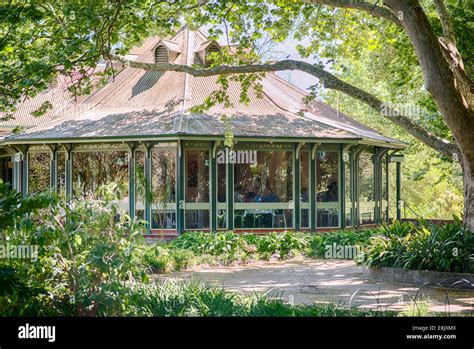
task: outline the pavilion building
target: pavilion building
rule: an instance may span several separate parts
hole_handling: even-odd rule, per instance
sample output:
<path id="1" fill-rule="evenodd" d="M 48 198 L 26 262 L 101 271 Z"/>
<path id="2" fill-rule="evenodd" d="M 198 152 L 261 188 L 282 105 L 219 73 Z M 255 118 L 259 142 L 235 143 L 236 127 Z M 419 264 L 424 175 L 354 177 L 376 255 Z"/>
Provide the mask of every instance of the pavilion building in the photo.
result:
<path id="1" fill-rule="evenodd" d="M 273 73 L 267 73 L 261 82 L 263 89 L 261 95 L 250 89 L 248 103 L 240 103 L 241 85 L 230 80 L 228 91 L 231 106 L 216 105 L 203 112 L 192 112 L 217 88 L 216 77 L 195 77 L 181 72 L 150 72 L 126 66 L 113 80 L 78 103 L 63 102 L 53 116 L 21 133 L 11 133 L 0 136 L 0 159 L 2 177 L 25 195 L 52 189 L 73 199 L 93 193 L 102 186 L 113 183 L 121 194 L 119 204 L 131 217 L 138 216 L 149 222 L 149 235 L 173 237 L 184 231 L 201 230 L 207 231 L 228 230 L 251 232 L 264 232 L 284 230 L 311 231 L 376 225 L 389 220 L 389 202 L 400 200 L 400 152 L 407 146 L 403 142 L 384 136 L 320 101 L 304 102 L 306 93 Z M 184 27 L 169 39 L 151 38 L 140 47 L 132 50 L 127 58 L 137 61 L 209 66 L 209 53 L 221 50 L 219 43 L 206 37 L 200 30 L 194 31 Z M 389 200 L 389 171 L 396 174 L 395 200 Z M 233 148 L 225 147 L 230 133 L 233 137 Z"/>

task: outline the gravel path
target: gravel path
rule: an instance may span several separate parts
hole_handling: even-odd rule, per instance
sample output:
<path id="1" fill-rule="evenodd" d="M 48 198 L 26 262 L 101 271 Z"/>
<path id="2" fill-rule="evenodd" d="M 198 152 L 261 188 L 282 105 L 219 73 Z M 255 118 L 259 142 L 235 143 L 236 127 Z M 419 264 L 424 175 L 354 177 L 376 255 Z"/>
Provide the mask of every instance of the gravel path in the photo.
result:
<path id="1" fill-rule="evenodd" d="M 382 282 L 368 279 L 363 276 L 361 267 L 356 266 L 353 261 L 341 260 L 323 260 L 305 259 L 280 262 L 268 262 L 237 266 L 209 267 L 197 267 L 190 271 L 173 273 L 159 279 L 198 279 L 217 286 L 221 286 L 231 291 L 240 292 L 266 292 L 273 297 L 278 297 L 297 304 L 307 303 L 336 303 L 347 307 L 351 304 L 366 308 L 401 310 L 413 305 L 412 300 L 419 288 L 413 286 Z M 442 290 L 433 288 L 423 288 L 423 296 L 428 297 L 433 311 L 443 312 L 447 311 L 474 314 L 474 291 L 449 291 L 449 306 L 445 301 L 445 294 Z"/>

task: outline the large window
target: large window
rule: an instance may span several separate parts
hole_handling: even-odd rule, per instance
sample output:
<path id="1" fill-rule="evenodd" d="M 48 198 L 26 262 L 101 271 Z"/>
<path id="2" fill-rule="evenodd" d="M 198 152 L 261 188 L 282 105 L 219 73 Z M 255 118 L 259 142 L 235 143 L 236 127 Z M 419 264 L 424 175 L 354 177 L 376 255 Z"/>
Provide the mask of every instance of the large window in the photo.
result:
<path id="1" fill-rule="evenodd" d="M 186 182 L 185 191 L 185 213 L 185 225 L 186 229 L 208 229 L 210 226 L 209 221 L 209 211 L 210 207 L 209 202 L 209 178 L 210 174 L 209 161 L 209 150 L 193 150 L 189 149 L 185 151 L 185 184 Z"/>
<path id="2" fill-rule="evenodd" d="M 152 149 L 152 191 L 151 195 L 152 209 L 152 229 L 176 229 L 176 149 L 161 149 L 157 147 Z"/>
<path id="3" fill-rule="evenodd" d="M 175 143 L 160 143 L 151 149 L 151 186 L 149 191 L 146 190 L 145 163 L 145 150 L 136 151 L 136 213 L 138 217 L 144 219 L 145 197 L 149 200 L 151 207 L 151 228 L 163 230 L 166 229 L 176 229 L 176 172 L 177 150 Z"/>
<path id="4" fill-rule="evenodd" d="M 64 152 L 58 152 L 57 155 L 57 190 L 59 195 L 65 195 L 66 187 L 65 171 L 66 167 L 66 153 Z"/>
<path id="5" fill-rule="evenodd" d="M 351 182 L 351 178 L 350 173 L 351 169 L 350 165 L 350 156 L 347 152 L 343 154 L 344 168 L 344 180 L 345 188 L 344 186 L 345 200 L 345 225 L 349 228 L 352 224 L 351 215 L 353 210 L 352 209 L 352 203 Z"/>
<path id="6" fill-rule="evenodd" d="M 234 165 L 234 224 L 235 228 L 285 228 L 292 227 L 293 215 L 293 172 L 292 151 L 256 151 L 256 155 L 253 163 L 239 163 Z"/>
<path id="7" fill-rule="evenodd" d="M 227 177 L 226 164 L 224 163 L 218 163 L 217 166 L 217 225 L 218 229 L 223 229 L 227 228 L 227 212 L 226 208 L 227 200 L 227 189 L 226 185 L 227 181 Z"/>
<path id="8" fill-rule="evenodd" d="M 95 196 L 101 193 L 97 192 L 106 188 L 104 186 L 112 184 L 116 185 L 111 188 L 118 197 L 118 204 L 124 211 L 128 210 L 128 151 L 109 151 L 95 152 L 73 152 L 72 158 L 73 160 L 73 192 L 75 197 Z"/>
<path id="9" fill-rule="evenodd" d="M 2 179 L 4 183 L 8 183 L 12 184 L 13 178 L 13 162 L 10 161 L 10 159 L 0 159 L 0 179 Z"/>
<path id="10" fill-rule="evenodd" d="M 372 154 L 362 153 L 359 159 L 359 216 L 360 224 L 375 224 L 375 211 L 374 188 L 374 167 L 372 158 Z"/>
<path id="11" fill-rule="evenodd" d="M 29 153 L 29 162 L 28 191 L 31 193 L 38 193 L 46 191 L 50 188 L 50 157 L 49 153 Z"/>
<path id="12" fill-rule="evenodd" d="M 302 151 L 299 156 L 300 156 L 300 197 L 301 219 L 300 224 L 302 228 L 310 228 L 310 219 L 309 215 L 310 207 L 309 199 L 310 195 L 310 189 L 309 166 L 309 151 Z"/>
<path id="13" fill-rule="evenodd" d="M 339 226 L 339 172 L 339 152 L 331 151 L 319 151 L 316 161 L 316 178 L 317 188 L 316 192 L 317 210 L 317 227 L 335 227 Z"/>

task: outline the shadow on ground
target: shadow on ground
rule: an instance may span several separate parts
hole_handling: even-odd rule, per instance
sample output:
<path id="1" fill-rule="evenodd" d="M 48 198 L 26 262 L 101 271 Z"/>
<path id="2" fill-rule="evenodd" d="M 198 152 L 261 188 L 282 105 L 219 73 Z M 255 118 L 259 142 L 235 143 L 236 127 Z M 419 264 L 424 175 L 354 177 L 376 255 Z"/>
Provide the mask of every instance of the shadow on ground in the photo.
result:
<path id="1" fill-rule="evenodd" d="M 301 260 L 278 262 L 270 262 L 239 266 L 207 267 L 198 267 L 190 271 L 173 273 L 163 278 L 180 279 L 197 279 L 216 286 L 221 286 L 231 291 L 238 292 L 266 292 L 273 297 L 277 297 L 296 304 L 325 303 L 332 303 L 339 304 L 345 307 L 357 307 L 384 310 L 405 310 L 414 306 L 413 300 L 416 296 L 418 305 L 421 298 L 429 301 L 431 310 L 436 312 L 451 313 L 463 313 L 467 315 L 474 315 L 474 291 L 468 290 L 450 290 L 447 300 L 445 290 L 439 288 L 427 287 L 421 290 L 415 286 L 398 284 L 368 279 L 362 274 L 362 268 L 357 266 L 353 261 L 341 260 L 306 260 Z"/>

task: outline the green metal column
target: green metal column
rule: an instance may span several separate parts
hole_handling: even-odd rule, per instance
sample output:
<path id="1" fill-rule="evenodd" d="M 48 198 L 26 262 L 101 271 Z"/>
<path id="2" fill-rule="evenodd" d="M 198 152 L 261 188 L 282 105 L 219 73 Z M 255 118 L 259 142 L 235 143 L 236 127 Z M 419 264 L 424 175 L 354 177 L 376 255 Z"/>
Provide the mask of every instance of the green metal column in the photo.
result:
<path id="1" fill-rule="evenodd" d="M 22 154 L 18 151 L 13 157 L 13 189 L 18 192 L 21 192 L 21 162 Z"/>
<path id="2" fill-rule="evenodd" d="M 135 144 L 129 144 L 128 161 L 129 188 L 129 215 L 131 219 L 135 219 L 136 208 L 135 210 L 136 198 L 136 157 L 135 148 L 136 148 Z"/>
<path id="3" fill-rule="evenodd" d="M 66 146 L 65 148 L 66 152 L 65 171 L 65 192 L 67 200 L 69 201 L 72 199 L 73 195 L 73 157 L 72 146 Z"/>
<path id="4" fill-rule="evenodd" d="M 378 159 L 379 149 L 376 149 L 375 153 L 372 158 L 373 166 L 373 180 L 374 194 L 373 192 L 374 198 L 374 220 L 375 224 L 379 224 L 379 220 L 380 194 L 381 187 L 379 181 L 379 163 Z"/>
<path id="5" fill-rule="evenodd" d="M 353 204 L 353 211 L 352 216 L 353 222 L 352 226 L 357 228 L 360 224 L 359 215 L 360 206 L 359 197 L 359 160 L 360 152 L 356 152 L 354 155 L 353 162 L 353 197 L 352 196 Z"/>
<path id="6" fill-rule="evenodd" d="M 293 196 L 294 208 L 294 228 L 297 232 L 301 227 L 301 215 L 300 204 L 301 200 L 300 165 L 300 147 L 297 145 L 295 145 L 296 149 L 293 152 L 293 164 L 294 172 L 293 170 L 294 192 Z"/>
<path id="7" fill-rule="evenodd" d="M 234 166 L 228 158 L 226 158 L 226 163 L 227 169 L 226 173 L 227 195 L 226 194 L 227 200 L 227 206 L 226 210 L 227 218 L 227 227 L 230 231 L 234 229 Z"/>
<path id="8" fill-rule="evenodd" d="M 177 213 L 176 211 L 177 218 L 177 231 L 180 235 L 185 229 L 184 215 L 185 213 L 185 198 L 184 194 L 185 186 L 185 155 L 183 143 L 184 142 L 178 141 L 177 158 Z"/>
<path id="9" fill-rule="evenodd" d="M 310 157 L 310 164 L 309 168 L 310 180 L 310 193 L 309 197 L 310 207 L 310 214 L 309 212 L 310 220 L 310 230 L 316 230 L 317 221 L 316 210 L 316 161 L 317 151 L 318 144 L 313 144 L 311 148 Z"/>
<path id="10" fill-rule="evenodd" d="M 50 188 L 51 188 L 53 192 L 57 192 L 58 186 L 58 162 L 57 158 L 58 158 L 57 146 L 55 145 L 50 147 Z"/>
<path id="11" fill-rule="evenodd" d="M 217 175 L 217 162 L 216 155 L 214 151 L 214 146 L 211 154 L 210 161 L 210 224 L 211 232 L 217 232 L 217 217 L 218 213 L 217 204 L 217 188 L 218 184 Z"/>
<path id="12" fill-rule="evenodd" d="M 387 155 L 385 162 L 385 170 L 386 174 L 385 178 L 386 180 L 384 184 L 385 186 L 385 192 L 386 196 L 385 198 L 387 203 L 385 208 L 386 212 L 386 221 L 384 222 L 388 223 L 389 219 L 389 200 L 390 196 L 389 191 L 389 165 L 390 163 Z"/>
<path id="13" fill-rule="evenodd" d="M 24 198 L 28 194 L 29 174 L 29 162 L 28 149 L 26 148 L 23 154 L 22 167 L 22 171 L 21 169 L 22 174 L 22 178 L 21 183 L 22 181 L 21 187 L 21 191 Z"/>
<path id="14" fill-rule="evenodd" d="M 345 164 L 343 154 L 344 147 L 343 144 L 340 144 L 339 161 L 339 170 L 340 182 L 339 189 L 340 211 L 339 217 L 340 221 L 340 225 L 341 229 L 345 228 L 345 193 Z"/>
<path id="15" fill-rule="evenodd" d="M 152 151 L 153 145 L 148 142 L 145 146 L 144 172 L 145 182 L 145 201 L 144 214 L 144 218 L 147 223 L 147 229 L 150 234 L 152 223 L 152 165 Z"/>
<path id="16" fill-rule="evenodd" d="M 349 179 L 350 183 L 349 184 L 350 200 L 351 204 L 350 213 L 350 217 L 351 227 L 354 227 L 354 213 L 355 209 L 354 204 L 355 202 L 354 197 L 355 189 L 354 182 L 355 178 L 354 173 L 354 157 L 355 152 L 351 151 L 349 154 Z"/>
<path id="17" fill-rule="evenodd" d="M 397 211 L 396 209 L 397 220 L 401 220 L 401 185 L 401 164 L 400 162 L 396 162 L 396 197 Z"/>

